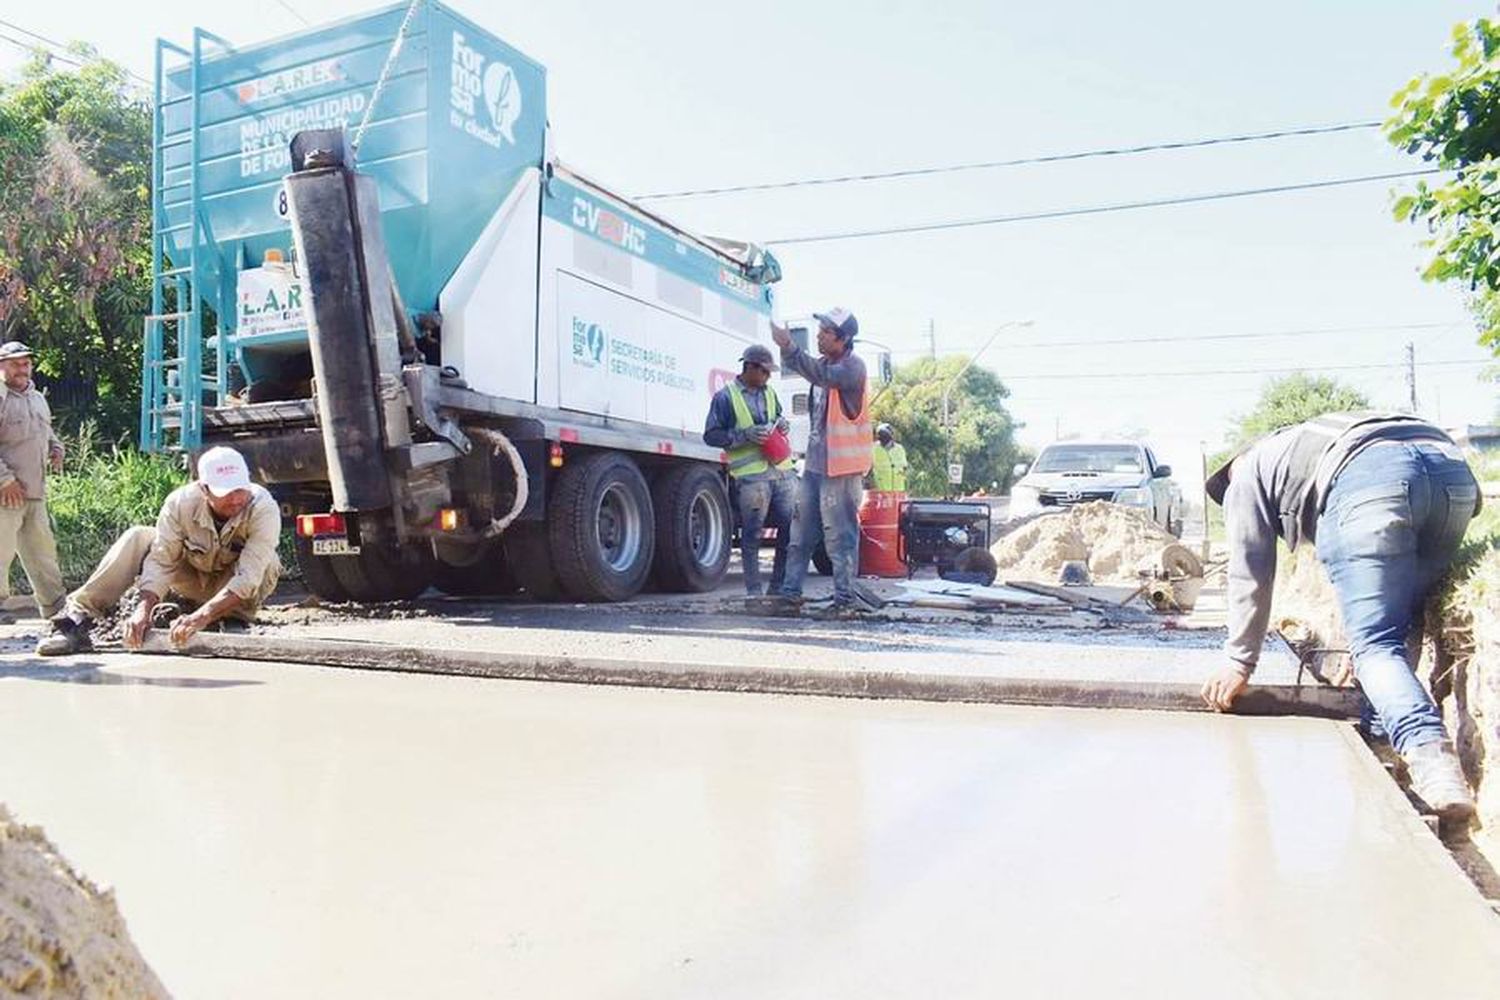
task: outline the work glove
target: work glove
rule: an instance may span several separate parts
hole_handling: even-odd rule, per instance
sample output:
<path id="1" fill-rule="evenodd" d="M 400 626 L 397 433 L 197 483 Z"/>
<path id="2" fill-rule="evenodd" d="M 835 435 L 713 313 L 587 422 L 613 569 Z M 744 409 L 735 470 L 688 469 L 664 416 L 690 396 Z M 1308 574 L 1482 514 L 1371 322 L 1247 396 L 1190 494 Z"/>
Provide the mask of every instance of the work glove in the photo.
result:
<path id="1" fill-rule="evenodd" d="M 784 434 L 789 434 L 791 427 L 789 422 L 784 416 L 780 416 L 777 420 L 774 428 Z"/>
<path id="2" fill-rule="evenodd" d="M 747 439 L 757 444 L 762 444 L 769 438 L 773 430 L 772 425 L 756 425 L 747 429 L 745 433 Z"/>

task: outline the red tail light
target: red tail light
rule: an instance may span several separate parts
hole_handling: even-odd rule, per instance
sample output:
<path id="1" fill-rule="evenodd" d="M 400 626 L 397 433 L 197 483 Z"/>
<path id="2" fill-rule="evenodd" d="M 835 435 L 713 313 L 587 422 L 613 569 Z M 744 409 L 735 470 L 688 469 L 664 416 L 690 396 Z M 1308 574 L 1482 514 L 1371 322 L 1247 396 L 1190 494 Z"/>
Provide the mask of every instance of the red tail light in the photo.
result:
<path id="1" fill-rule="evenodd" d="M 301 537 L 310 538 L 322 535 L 329 535 L 346 534 L 345 518 L 339 513 L 327 513 L 325 514 L 302 514 L 297 517 L 296 532 Z"/>

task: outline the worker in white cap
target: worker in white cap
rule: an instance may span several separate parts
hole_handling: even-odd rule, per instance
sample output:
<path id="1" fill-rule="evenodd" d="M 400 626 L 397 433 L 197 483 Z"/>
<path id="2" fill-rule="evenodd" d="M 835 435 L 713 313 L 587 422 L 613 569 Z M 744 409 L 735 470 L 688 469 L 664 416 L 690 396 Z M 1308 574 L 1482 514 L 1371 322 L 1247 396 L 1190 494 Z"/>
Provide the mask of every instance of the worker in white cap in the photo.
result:
<path id="1" fill-rule="evenodd" d="M 45 474 L 62 470 L 64 448 L 54 431 L 49 404 L 33 382 L 33 351 L 19 340 L 0 344 L 0 600 L 10 596 L 9 573 L 14 558 L 19 555 L 41 615 L 50 616 L 60 612 L 65 596 L 56 543 L 46 505 Z"/>
<path id="2" fill-rule="evenodd" d="M 66 611 L 52 620 L 53 632 L 38 643 L 38 655 L 63 655 L 91 650 L 90 629 L 94 620 L 110 614 L 133 586 L 138 597 L 125 622 L 124 644 L 137 649 L 152 626 L 157 607 L 169 598 L 191 608 L 171 622 L 170 639 L 179 646 L 199 631 L 225 618 L 250 621 L 277 584 L 281 568 L 277 552 L 281 528 L 279 504 L 264 488 L 252 482 L 243 456 L 233 449 L 221 446 L 207 449 L 198 461 L 198 479 L 170 493 L 154 527 L 138 526 L 127 530 L 112 546 L 86 583 L 68 597 Z"/>

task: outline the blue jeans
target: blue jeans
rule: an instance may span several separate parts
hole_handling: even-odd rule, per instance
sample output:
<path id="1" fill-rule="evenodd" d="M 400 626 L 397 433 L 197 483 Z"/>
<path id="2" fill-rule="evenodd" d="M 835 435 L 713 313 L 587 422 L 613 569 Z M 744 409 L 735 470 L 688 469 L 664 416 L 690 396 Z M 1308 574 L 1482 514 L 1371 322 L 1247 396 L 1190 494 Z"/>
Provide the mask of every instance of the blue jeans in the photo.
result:
<path id="1" fill-rule="evenodd" d="M 786 579 L 781 593 L 790 596 L 801 596 L 809 558 L 822 541 L 832 563 L 835 600 L 853 600 L 853 582 L 857 572 L 859 530 L 858 510 L 864 481 L 862 475 L 830 476 L 804 471 L 799 492 L 798 513 L 793 526 Z"/>
<path id="2" fill-rule="evenodd" d="M 1479 486 L 1468 467 L 1449 446 L 1429 442 L 1372 444 L 1348 463 L 1331 485 L 1317 527 L 1317 551 L 1337 594 L 1359 685 L 1379 725 L 1399 753 L 1446 737 L 1441 715 L 1407 660 L 1406 642 L 1413 620 L 1446 571 L 1475 512 Z"/>
<path id="3" fill-rule="evenodd" d="M 769 592 L 778 593 L 783 583 L 792 526 L 795 520 L 797 493 L 797 479 L 790 474 L 780 478 L 737 482 L 737 488 L 741 535 L 741 553 L 746 593 L 750 596 L 761 596 L 759 555 L 763 528 L 771 525 L 777 532 L 773 567 Z"/>

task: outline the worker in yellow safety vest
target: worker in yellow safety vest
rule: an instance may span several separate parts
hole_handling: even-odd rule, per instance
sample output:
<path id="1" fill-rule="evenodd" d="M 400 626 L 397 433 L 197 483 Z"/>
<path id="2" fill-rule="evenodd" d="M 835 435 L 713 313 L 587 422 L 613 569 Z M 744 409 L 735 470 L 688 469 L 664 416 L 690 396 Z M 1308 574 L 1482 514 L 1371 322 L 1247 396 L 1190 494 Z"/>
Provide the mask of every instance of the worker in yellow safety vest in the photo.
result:
<path id="1" fill-rule="evenodd" d="M 895 441 L 894 431 L 889 423 L 880 423 L 876 429 L 876 442 L 873 447 L 873 461 L 869 484 L 873 490 L 884 491 L 907 492 L 907 458 L 904 446 Z"/>
<path id="2" fill-rule="evenodd" d="M 783 583 L 796 501 L 796 480 L 788 443 L 784 455 L 773 462 L 767 456 L 767 442 L 779 433 L 784 444 L 789 427 L 774 389 L 769 384 L 771 373 L 777 369 L 771 350 L 762 345 L 750 345 L 741 356 L 742 373 L 716 393 L 711 402 L 703 436 L 706 444 L 723 449 L 738 512 L 744 583 L 747 597 L 761 597 L 759 556 L 763 528 L 776 528 L 776 544 L 770 588 L 774 594 Z"/>

